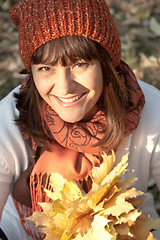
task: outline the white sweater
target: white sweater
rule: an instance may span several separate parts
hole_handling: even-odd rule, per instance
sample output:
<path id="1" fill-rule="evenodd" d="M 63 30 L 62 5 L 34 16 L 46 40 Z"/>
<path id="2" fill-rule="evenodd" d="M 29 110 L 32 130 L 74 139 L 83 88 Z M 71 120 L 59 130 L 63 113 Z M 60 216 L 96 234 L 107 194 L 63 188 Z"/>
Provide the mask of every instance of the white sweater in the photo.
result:
<path id="1" fill-rule="evenodd" d="M 18 118 L 19 113 L 15 106 L 15 100 L 13 96 L 14 92 L 20 91 L 18 86 L 7 96 L 0 102 L 0 188 L 1 192 L 0 197 L 0 217 L 3 210 L 0 226 L 6 234 L 9 240 L 33 240 L 29 238 L 21 226 L 18 215 L 11 198 L 9 194 L 10 194 L 14 182 L 24 170 L 28 167 L 32 160 L 31 148 L 30 150 L 23 137 L 19 127 L 15 124 L 14 119 Z M 134 133 L 126 138 L 125 139 L 116 153 L 116 163 L 120 161 L 122 156 L 129 152 L 129 162 L 128 169 L 123 178 L 124 179 L 137 176 L 138 180 L 135 184 L 135 187 L 143 192 L 147 192 L 148 183 L 151 176 L 154 179 L 160 191 L 160 91 L 152 86 L 140 81 L 140 85 L 144 93 L 146 101 L 138 127 Z M 158 216 L 154 208 L 152 196 L 148 193 L 147 195 L 143 210 L 150 213 L 154 217 Z M 157 232 L 156 238 L 160 240 L 160 233 Z"/>

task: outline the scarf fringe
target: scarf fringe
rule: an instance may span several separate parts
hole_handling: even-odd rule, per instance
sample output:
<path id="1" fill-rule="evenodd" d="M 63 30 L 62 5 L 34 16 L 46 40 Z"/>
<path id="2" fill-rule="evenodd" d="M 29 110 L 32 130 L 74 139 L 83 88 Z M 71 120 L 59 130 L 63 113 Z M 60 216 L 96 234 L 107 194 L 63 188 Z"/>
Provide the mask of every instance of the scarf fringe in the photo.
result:
<path id="1" fill-rule="evenodd" d="M 32 222 L 28 220 L 24 220 L 26 219 L 30 216 L 31 216 L 33 212 L 31 208 L 27 207 L 19 202 L 13 198 L 14 203 L 16 208 L 19 215 L 22 226 L 28 235 L 28 236 L 32 236 L 33 239 L 39 240 L 43 240 L 45 236 L 44 234 L 39 231 L 39 227 L 38 227 Z"/>
<path id="2" fill-rule="evenodd" d="M 43 190 L 44 189 L 46 189 L 51 190 L 51 186 L 49 185 L 49 181 L 50 175 L 44 174 L 38 174 L 40 175 L 35 174 L 33 177 L 31 174 L 30 179 L 30 188 L 31 192 L 32 206 L 32 211 L 42 211 L 42 209 L 40 205 L 38 205 L 38 202 L 49 202 L 49 198 Z"/>

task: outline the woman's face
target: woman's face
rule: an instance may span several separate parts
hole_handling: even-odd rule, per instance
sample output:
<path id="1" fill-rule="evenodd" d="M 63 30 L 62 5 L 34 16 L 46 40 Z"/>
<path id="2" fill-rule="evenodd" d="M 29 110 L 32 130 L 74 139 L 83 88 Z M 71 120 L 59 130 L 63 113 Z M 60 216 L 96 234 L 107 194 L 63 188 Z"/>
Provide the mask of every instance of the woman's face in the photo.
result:
<path id="1" fill-rule="evenodd" d="M 101 66 L 98 60 L 94 59 L 90 61 L 85 61 L 81 60 L 71 66 L 63 66 L 59 63 L 53 66 L 42 64 L 32 64 L 32 72 L 34 81 L 38 91 L 41 96 L 53 109 L 64 121 L 74 123 L 81 120 L 85 121 L 89 119 L 97 112 L 98 108 L 96 104 L 102 93 L 103 83 L 103 79 Z"/>

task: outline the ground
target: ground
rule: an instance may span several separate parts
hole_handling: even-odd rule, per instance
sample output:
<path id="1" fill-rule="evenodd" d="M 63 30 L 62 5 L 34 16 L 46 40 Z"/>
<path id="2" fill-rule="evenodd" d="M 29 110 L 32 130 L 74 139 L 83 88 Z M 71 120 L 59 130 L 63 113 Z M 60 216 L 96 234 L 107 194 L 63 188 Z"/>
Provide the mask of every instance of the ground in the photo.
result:
<path id="1" fill-rule="evenodd" d="M 133 69 L 137 77 L 138 78 L 151 84 L 160 89 L 160 0 L 136 0 L 132 1 L 126 0 L 107 0 L 109 6 L 118 28 L 122 43 L 122 57 Z M 19 73 L 23 68 L 18 52 L 17 40 L 18 36 L 16 28 L 14 27 L 9 18 L 8 13 L 9 7 L 18 1 L 15 0 L 0 0 L 0 73 L 0 100 L 16 86 L 21 83 L 24 76 L 20 75 Z M 160 214 L 160 195 L 155 185 L 151 183 L 150 190 L 154 194 L 156 202 L 156 206 Z"/>

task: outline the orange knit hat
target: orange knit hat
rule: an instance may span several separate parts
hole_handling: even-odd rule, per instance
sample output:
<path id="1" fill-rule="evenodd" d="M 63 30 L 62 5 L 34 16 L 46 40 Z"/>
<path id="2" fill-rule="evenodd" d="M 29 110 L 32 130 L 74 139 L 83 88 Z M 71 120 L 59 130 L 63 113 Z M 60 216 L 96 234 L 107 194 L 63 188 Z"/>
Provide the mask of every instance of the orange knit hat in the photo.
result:
<path id="1" fill-rule="evenodd" d="M 9 14 L 12 21 L 16 26 L 19 30 L 19 48 L 20 54 L 22 61 L 27 69 L 30 70 L 31 64 L 31 58 L 36 49 L 50 40 L 65 36 L 69 36 L 74 35 L 83 36 L 91 39 L 97 42 L 105 48 L 113 62 L 114 66 L 116 66 L 120 63 L 121 57 L 121 45 L 119 35 L 115 24 L 113 20 L 108 7 L 105 0 L 23 0 L 11 7 Z"/>

